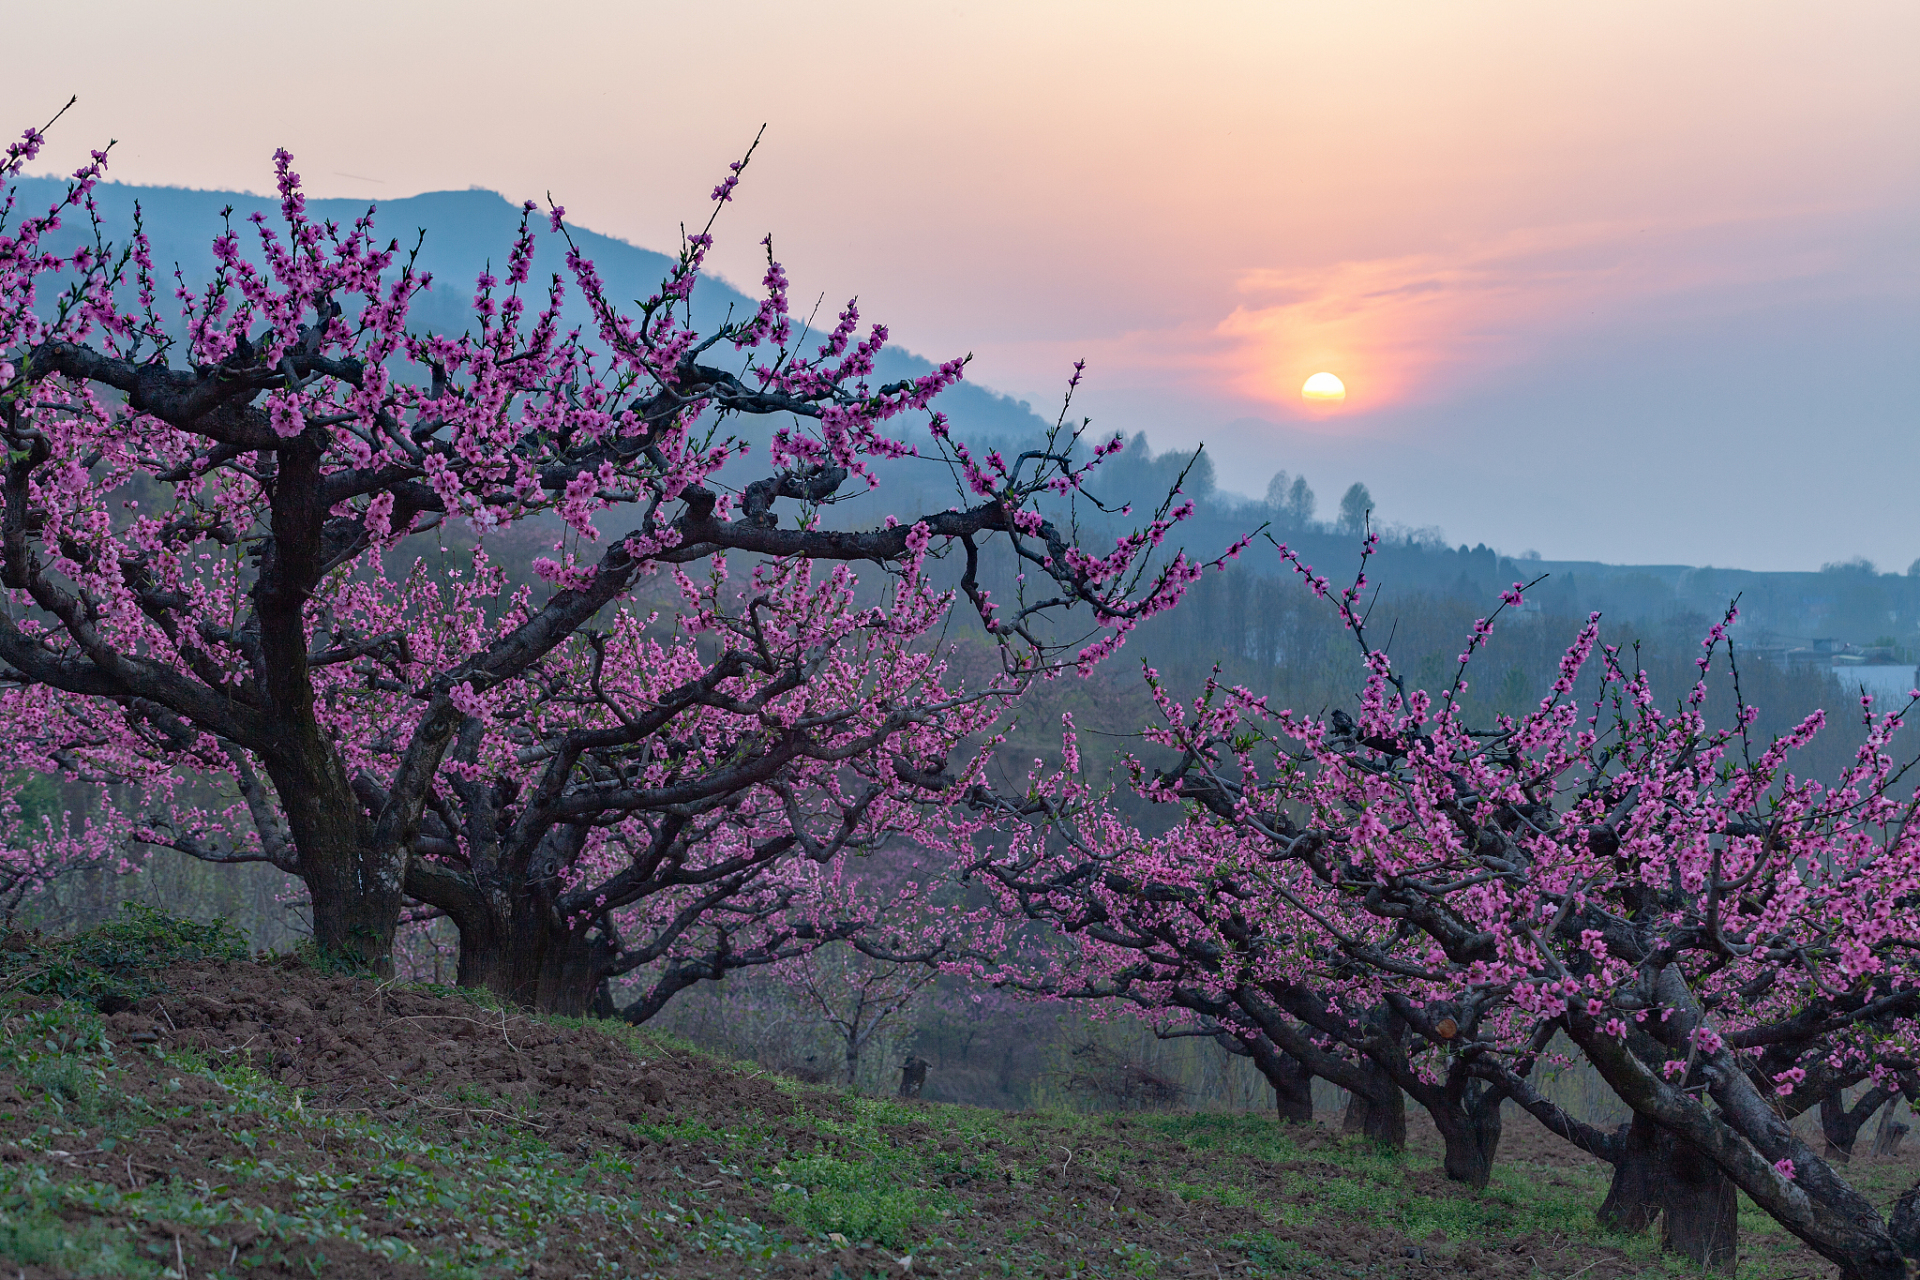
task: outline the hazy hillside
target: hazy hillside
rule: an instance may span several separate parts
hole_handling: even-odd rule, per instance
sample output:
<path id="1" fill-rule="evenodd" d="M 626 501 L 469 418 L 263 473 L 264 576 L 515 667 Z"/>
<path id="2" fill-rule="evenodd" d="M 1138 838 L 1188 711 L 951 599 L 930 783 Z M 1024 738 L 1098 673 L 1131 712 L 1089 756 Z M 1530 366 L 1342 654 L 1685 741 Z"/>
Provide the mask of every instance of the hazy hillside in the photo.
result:
<path id="1" fill-rule="evenodd" d="M 1545 613 L 1570 618 L 1598 609 L 1617 621 L 1643 626 L 1719 616 L 1734 596 L 1741 598 L 1743 642 L 1785 663 L 1789 650 L 1825 638 L 1907 662 L 1920 644 L 1920 577 L 1879 573 L 1864 563 L 1841 564 L 1824 573 L 1770 573 L 1673 565 L 1639 566 L 1529 560 L 1481 546 L 1449 545 L 1439 529 L 1409 530 L 1394 526 L 1394 511 L 1375 511 L 1375 525 L 1391 530 L 1371 573 L 1387 599 L 1443 596 L 1474 606 L 1491 603 L 1504 585 L 1548 575 L 1533 597 Z M 466 325 L 475 277 L 489 265 L 503 262 L 518 223 L 518 208 L 493 191 L 438 191 L 382 203 L 377 210 L 377 231 L 410 247 L 424 229 L 419 260 L 435 284 L 413 313 L 418 326 L 458 331 Z M 256 210 L 278 223 L 277 200 L 245 193 L 109 184 L 97 188 L 97 201 L 112 239 L 127 235 L 137 201 L 161 271 L 170 275 L 176 265 L 190 287 L 206 281 L 214 266 L 210 247 L 228 206 L 250 252 L 256 240 L 245 219 Z M 1210 462 L 1203 459 L 1186 486 L 1201 508 L 1180 534 L 1188 547 L 1209 554 L 1266 521 L 1324 572 L 1349 572 L 1357 540 L 1332 522 L 1341 495 L 1321 493 L 1313 518 L 1216 491 Z M 941 399 L 959 438 L 1004 446 L 1036 439 L 1046 425 L 1025 402 L 964 383 Z M 848 501 L 835 515 L 844 522 L 944 508 L 954 501 L 953 478 L 947 468 L 927 458 L 883 470 L 884 492 Z M 1108 468 L 1093 491 L 1111 507 L 1153 504 L 1189 455 L 1155 452 L 1141 435 Z M 576 227 L 574 238 L 593 257 L 616 300 L 652 294 L 670 262 L 664 254 Z M 751 306 L 748 295 L 722 279 L 708 279 L 694 297 L 696 319 L 712 324 L 732 308 Z M 536 278 L 564 268 L 559 240 L 540 219 Z M 919 355 L 890 348 L 882 362 L 883 378 L 913 376 L 932 367 Z M 65 187 L 55 178 L 21 180 L 22 208 L 51 204 Z M 359 200 L 314 200 L 312 212 L 345 224 L 367 211 Z M 1133 518 L 1105 515 L 1082 504 L 1076 515 L 1086 524 L 1118 534 Z M 1280 571 L 1270 550 L 1246 556 L 1234 572 L 1268 576 Z M 569 289 L 568 320 L 588 324 L 576 290 Z M 76 241 L 86 229 L 71 217 L 61 234 Z M 1238 487 L 1260 489 L 1261 478 L 1240 477 Z M 749 436 L 765 424 L 743 424 Z"/>
<path id="2" fill-rule="evenodd" d="M 458 332 L 467 326 L 475 279 L 488 264 L 503 265 L 519 222 L 519 208 L 494 191 L 475 190 L 428 193 L 381 203 L 376 210 L 376 231 L 410 249 L 424 229 L 418 264 L 435 278 L 432 290 L 413 312 L 417 327 Z M 245 249 L 252 250 L 258 240 L 245 219 L 257 210 L 278 226 L 278 199 L 234 192 L 113 184 L 97 187 L 97 201 L 112 239 L 122 239 L 131 228 L 135 202 L 140 206 L 157 270 L 170 276 L 176 263 L 190 286 L 206 281 L 215 266 L 210 244 L 222 229 L 222 210 L 230 206 Z M 624 301 L 654 294 L 671 261 L 665 254 L 573 226 L 574 241 L 594 260 L 614 299 Z M 1043 424 L 1022 402 L 964 383 L 945 396 L 943 407 L 970 438 L 997 438 L 1036 432 Z M 724 280 L 709 276 L 694 297 L 695 318 L 708 325 L 732 309 L 757 305 Z M 534 280 L 564 271 L 564 244 L 541 217 Z M 915 376 L 934 367 L 927 358 L 889 347 L 878 370 L 884 380 Z M 64 190 L 63 181 L 30 177 L 19 182 L 23 209 L 52 204 Z M 363 201 L 333 199 L 308 202 L 313 215 L 348 225 L 369 208 Z M 568 321 L 591 330 L 589 319 L 569 276 Z M 844 299 L 827 299 L 822 306 L 823 321 L 830 326 Z M 76 239 L 84 229 L 70 217 L 62 235 Z M 796 296 L 806 295 L 805 280 L 796 282 Z M 933 353 L 940 360 L 962 353 Z"/>

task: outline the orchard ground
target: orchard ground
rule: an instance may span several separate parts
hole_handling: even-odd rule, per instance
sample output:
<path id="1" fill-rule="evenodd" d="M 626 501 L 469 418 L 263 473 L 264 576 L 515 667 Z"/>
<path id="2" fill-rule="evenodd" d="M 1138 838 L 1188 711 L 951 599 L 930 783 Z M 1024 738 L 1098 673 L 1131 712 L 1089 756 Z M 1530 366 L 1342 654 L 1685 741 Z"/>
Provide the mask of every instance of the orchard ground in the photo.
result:
<path id="1" fill-rule="evenodd" d="M 1605 1168 L 1512 1114 L 1491 1187 L 1477 1195 L 1442 1178 L 1434 1137 L 1417 1131 L 1405 1155 L 1386 1154 L 1325 1126 L 1281 1128 L 1267 1115 L 1014 1113 L 867 1097 L 805 1085 L 619 1024 L 531 1017 L 446 988 L 410 987 L 316 969 L 299 957 L 253 958 L 227 932 L 135 911 L 73 940 L 11 934 L 0 945 L 0 1275 L 15 1277 L 593 1277 L 1010 1275 L 1656 1277 L 1690 1271 L 1642 1240 L 1601 1234 L 1591 1216 L 1605 1189 Z M 1739 1275 L 1770 1280 L 1831 1275 L 1833 1269 L 1746 1207 Z M 1920 1161 L 1914 1155 L 1852 1166 L 1881 1206 L 1914 1182 Z"/>

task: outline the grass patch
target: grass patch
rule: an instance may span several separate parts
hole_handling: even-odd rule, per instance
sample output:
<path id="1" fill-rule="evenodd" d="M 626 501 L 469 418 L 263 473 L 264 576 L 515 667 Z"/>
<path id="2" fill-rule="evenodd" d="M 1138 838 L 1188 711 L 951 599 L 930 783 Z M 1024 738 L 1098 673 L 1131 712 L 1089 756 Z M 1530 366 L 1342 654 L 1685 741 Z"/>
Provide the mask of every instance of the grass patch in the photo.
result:
<path id="1" fill-rule="evenodd" d="M 912 1276 L 1401 1275 L 1425 1265 L 1474 1272 L 1475 1253 L 1523 1240 L 1541 1275 L 1605 1280 L 1676 1273 L 1648 1240 L 1604 1236 L 1592 1219 L 1605 1185 L 1597 1171 L 1501 1163 L 1481 1194 L 1444 1182 L 1434 1158 L 1275 1123 L 1269 1115 L 1003 1113 L 803 1087 L 626 1025 L 532 1018 L 482 997 L 399 988 L 299 967 L 269 973 L 237 965 L 238 940 L 223 930 L 133 912 L 88 935 L 0 952 L 0 993 L 0 1259 L 65 1274 L 86 1275 L 233 1280 L 267 1266 L 300 1275 L 369 1269 L 451 1280 L 537 1275 L 625 1278 L 763 1274 L 782 1261 L 845 1277 Z M 118 1042 L 147 1013 L 101 1014 L 104 992 L 156 991 L 161 966 L 205 962 L 200 985 L 167 1002 L 183 1026 L 181 1044 Z M 1745 1280 L 1786 1275 L 1793 1242 L 1743 1205 Z M 315 1041 L 379 1027 L 392 1052 L 346 1073 Z M 304 1045 L 270 1025 L 286 1010 L 306 1019 Z M 190 1015 L 199 1046 L 181 1048 Z"/>
<path id="2" fill-rule="evenodd" d="M 906 1249 L 919 1240 L 928 1224 L 951 1215 L 960 1205 L 953 1196 L 927 1187 L 912 1176 L 921 1162 L 913 1159 L 847 1161 L 831 1155 L 793 1157 L 770 1172 L 786 1181 L 776 1184 L 776 1205 L 791 1222 L 809 1232 L 830 1235 L 836 1233 L 851 1241 L 869 1241 L 893 1249 Z"/>
<path id="3" fill-rule="evenodd" d="M 15 933 L 0 942 L 0 989 L 82 1002 L 111 1013 L 163 989 L 153 971 L 175 964 L 245 959 L 248 953 L 245 938 L 224 920 L 203 924 L 173 916 L 142 904 L 126 902 L 113 920 L 70 938 L 49 940 Z"/>
<path id="4" fill-rule="evenodd" d="M 1281 1275 L 1306 1271 L 1329 1265 L 1329 1260 L 1295 1241 L 1277 1237 L 1269 1230 L 1236 1233 L 1226 1242 L 1244 1254 L 1250 1272 L 1255 1275 Z"/>

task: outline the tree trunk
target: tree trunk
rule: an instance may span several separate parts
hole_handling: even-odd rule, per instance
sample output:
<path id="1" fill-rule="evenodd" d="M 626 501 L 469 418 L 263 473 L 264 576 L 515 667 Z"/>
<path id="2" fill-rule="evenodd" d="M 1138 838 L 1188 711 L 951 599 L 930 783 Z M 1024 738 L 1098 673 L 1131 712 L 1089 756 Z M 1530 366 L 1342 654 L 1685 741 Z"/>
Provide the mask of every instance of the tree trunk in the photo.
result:
<path id="1" fill-rule="evenodd" d="M 379 849 L 373 830 L 336 757 L 324 743 L 311 742 L 304 751 L 290 744 L 283 754 L 263 757 L 299 860 L 299 874 L 310 896 L 314 944 L 322 955 L 387 978 L 393 973 L 392 947 L 404 902 L 405 851 Z M 291 734 L 297 745 L 302 735 Z"/>
<path id="2" fill-rule="evenodd" d="M 1893 1208 L 1888 1224 L 1889 1234 L 1906 1258 L 1920 1262 L 1920 1185 L 1916 1185 L 1901 1196 Z"/>
<path id="3" fill-rule="evenodd" d="M 1441 1106 L 1429 1108 L 1444 1143 L 1443 1167 L 1450 1180 L 1464 1183 L 1476 1190 L 1483 1190 L 1488 1184 L 1502 1130 L 1501 1106 L 1507 1095 L 1502 1091 L 1474 1081 L 1458 1107 Z"/>
<path id="4" fill-rule="evenodd" d="M 1669 1139 L 1655 1123 L 1636 1113 L 1628 1129 L 1625 1149 L 1615 1164 L 1609 1190 L 1596 1215 L 1601 1226 L 1612 1231 L 1636 1235 L 1645 1232 L 1661 1209 L 1657 1186 L 1662 1144 Z"/>
<path id="5" fill-rule="evenodd" d="M 1365 1067 L 1365 1073 L 1378 1089 L 1374 1099 L 1358 1091 L 1351 1092 L 1343 1123 L 1343 1132 L 1361 1134 L 1373 1142 L 1398 1150 L 1405 1148 L 1407 1129 L 1405 1095 L 1390 1078 L 1369 1063 Z"/>
<path id="6" fill-rule="evenodd" d="M 1359 1064 L 1360 1074 L 1369 1087 L 1352 1091 L 1343 1126 L 1344 1133 L 1363 1133 L 1371 1141 L 1399 1150 L 1404 1149 L 1406 1138 L 1406 1097 L 1392 1074 L 1371 1056 L 1363 1056 Z M 1397 1047 L 1404 1044 L 1407 1024 L 1391 1007 L 1379 1006 L 1370 1011 L 1367 1019 L 1375 1032 L 1389 1037 Z"/>
<path id="7" fill-rule="evenodd" d="M 1846 1106 L 1843 1090 L 1835 1089 L 1822 1097 L 1819 1106 L 1819 1116 L 1824 1142 L 1823 1158 L 1837 1164 L 1849 1164 L 1858 1135 L 1875 1113 L 1895 1102 L 1900 1096 L 1897 1090 L 1888 1090 L 1872 1085 L 1850 1109 Z"/>
<path id="8" fill-rule="evenodd" d="M 392 949 L 403 903 L 402 895 L 365 882 L 376 877 L 365 875 L 359 859 L 316 866 L 304 848 L 302 852 L 302 879 L 310 895 L 314 945 L 320 953 L 352 968 L 367 970 L 384 978 L 393 975 Z"/>
<path id="9" fill-rule="evenodd" d="M 1898 1155 L 1902 1139 L 1911 1130 L 1909 1126 L 1894 1119 L 1897 1108 L 1897 1100 L 1887 1104 L 1881 1111 L 1872 1148 L 1872 1154 L 1877 1157 L 1890 1157 Z"/>
<path id="10" fill-rule="evenodd" d="M 1280 1123 L 1312 1124 L 1314 1116 L 1312 1092 L 1313 1071 L 1301 1058 L 1275 1046 L 1262 1035 L 1243 1041 L 1235 1037 L 1221 1037 L 1220 1042 L 1232 1052 L 1249 1057 L 1273 1090 L 1277 1117 Z"/>
<path id="11" fill-rule="evenodd" d="M 482 910 L 455 916 L 460 935 L 457 981 L 461 986 L 485 988 L 506 1001 L 544 1013 L 581 1017 L 593 1010 L 600 995 L 609 949 L 585 924 L 569 929 L 553 924 L 537 904 L 524 901 L 508 913 Z"/>
<path id="12" fill-rule="evenodd" d="M 1299 1059 L 1283 1052 L 1274 1055 L 1276 1060 L 1271 1069 L 1264 1073 L 1273 1089 L 1277 1118 L 1282 1123 L 1312 1124 L 1314 1117 L 1314 1108 L 1312 1090 L 1313 1074 Z"/>
<path id="13" fill-rule="evenodd" d="M 1823 1137 L 1825 1141 L 1824 1157 L 1832 1163 L 1849 1164 L 1855 1131 L 1848 1126 L 1844 1098 L 1837 1089 L 1822 1098 L 1819 1105 L 1819 1116 Z"/>
<path id="14" fill-rule="evenodd" d="M 1695 1146 L 1673 1136 L 1650 1119 L 1635 1113 L 1608 1194 L 1596 1216 L 1605 1228 L 1632 1234 L 1644 1232 L 1656 1217 L 1662 1219 L 1662 1246 L 1705 1267 L 1732 1273 L 1737 1252 L 1737 1195 L 1733 1182 Z"/>

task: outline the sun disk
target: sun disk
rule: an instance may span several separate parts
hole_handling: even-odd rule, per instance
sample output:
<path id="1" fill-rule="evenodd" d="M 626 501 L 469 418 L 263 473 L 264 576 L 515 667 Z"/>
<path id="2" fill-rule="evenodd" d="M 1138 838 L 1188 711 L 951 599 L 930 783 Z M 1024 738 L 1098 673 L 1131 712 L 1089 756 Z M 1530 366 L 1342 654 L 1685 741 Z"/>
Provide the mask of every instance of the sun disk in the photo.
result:
<path id="1" fill-rule="evenodd" d="M 1342 380 L 1330 372 L 1319 372 L 1308 378 L 1302 388 L 1302 397 L 1308 401 L 1326 403 L 1335 403 L 1343 401 L 1346 396 L 1346 389 Z"/>

